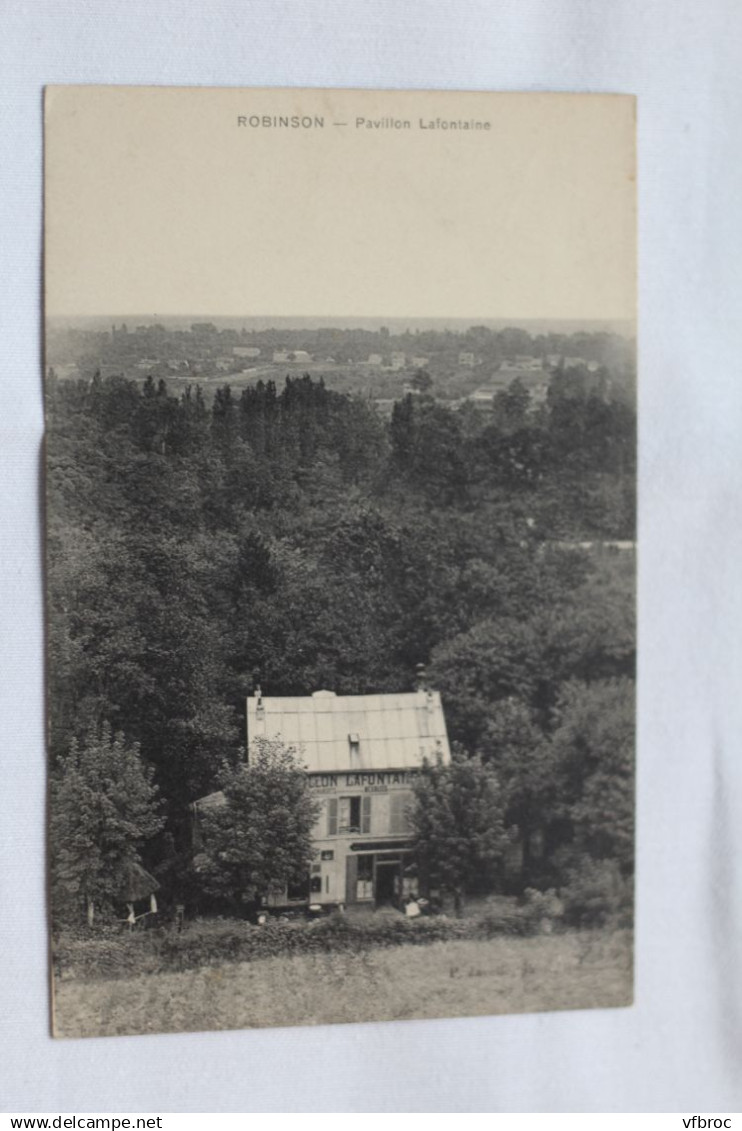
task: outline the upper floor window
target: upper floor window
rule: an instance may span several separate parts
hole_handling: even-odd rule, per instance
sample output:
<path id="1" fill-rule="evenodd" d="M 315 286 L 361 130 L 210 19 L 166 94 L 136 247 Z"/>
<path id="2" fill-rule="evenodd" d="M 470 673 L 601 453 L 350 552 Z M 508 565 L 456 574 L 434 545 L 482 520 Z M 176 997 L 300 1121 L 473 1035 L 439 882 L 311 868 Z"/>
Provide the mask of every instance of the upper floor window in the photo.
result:
<path id="1" fill-rule="evenodd" d="M 372 799 L 370 795 L 329 798 L 327 811 L 328 817 L 327 835 L 332 836 L 336 835 L 369 833 L 371 826 L 371 803 Z"/>
<path id="2" fill-rule="evenodd" d="M 394 834 L 409 834 L 412 830 L 409 814 L 413 797 L 409 791 L 390 793 L 390 822 L 389 833 Z"/>

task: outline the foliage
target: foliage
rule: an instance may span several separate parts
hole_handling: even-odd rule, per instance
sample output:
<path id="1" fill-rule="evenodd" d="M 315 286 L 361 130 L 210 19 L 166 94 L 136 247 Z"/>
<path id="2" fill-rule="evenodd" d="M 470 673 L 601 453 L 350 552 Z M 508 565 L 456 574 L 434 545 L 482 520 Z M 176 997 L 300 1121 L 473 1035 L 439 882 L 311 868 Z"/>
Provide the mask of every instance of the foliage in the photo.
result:
<path id="1" fill-rule="evenodd" d="M 78 357 L 87 380 L 48 380 L 48 481 L 51 756 L 57 778 L 71 745 L 81 748 L 105 720 L 138 746 L 156 784 L 167 829 L 180 853 L 188 849 L 190 804 L 219 787 L 224 765 L 238 765 L 245 695 L 257 674 L 272 695 L 306 695 L 325 685 L 342 694 L 398 691 L 410 685 L 416 664 L 427 663 L 430 680 L 442 693 L 450 737 L 475 753 L 499 782 L 496 826 L 517 827 L 526 848 L 524 881 L 550 885 L 564 878 L 528 858 L 530 842 L 544 841 L 549 858 L 564 844 L 631 869 L 631 699 L 634 673 L 633 554 L 586 546 L 584 542 L 634 537 L 635 419 L 619 344 L 593 336 L 542 335 L 537 342 L 522 330 L 473 327 L 464 335 L 468 347 L 493 370 L 514 353 L 574 354 L 602 364 L 615 352 L 613 370 L 558 366 L 550 376 L 547 404 L 536 412 L 514 382 L 488 415 L 467 404 L 455 411 L 439 398 L 457 364 L 461 339 L 420 332 L 401 347 L 430 358 L 436 396 L 422 375 L 414 382 L 420 394 L 397 399 L 389 421 L 364 397 L 343 395 L 308 376 L 201 390 L 189 385 L 188 369 L 166 381 L 159 371 L 141 383 L 123 376 L 134 340 L 147 339 L 146 356 L 182 357 L 186 337 L 155 327 L 94 336 L 95 348 L 119 374 L 92 376 L 97 360 Z M 312 331 L 326 356 L 389 353 L 388 331 L 356 340 L 345 331 Z M 196 324 L 189 333 L 204 357 L 226 332 Z M 263 330 L 248 338 L 257 347 L 280 346 Z M 145 862 L 157 858 L 154 842 L 142 842 Z M 297 351 L 310 344 L 291 330 Z"/>
<path id="2" fill-rule="evenodd" d="M 555 802 L 554 756 L 551 744 L 538 723 L 536 712 L 520 699 L 510 697 L 493 703 L 488 713 L 482 745 L 483 757 L 495 770 L 504 792 L 508 824 L 517 826 L 527 846 L 529 835 L 542 828 Z"/>
<path id="3" fill-rule="evenodd" d="M 544 891 L 532 888 L 526 888 L 523 894 L 523 901 L 521 911 L 523 919 L 532 933 L 550 933 L 563 918 L 565 909 L 564 904 L 555 890 L 551 889 Z"/>
<path id="4" fill-rule="evenodd" d="M 565 865 L 565 882 L 559 890 L 564 906 L 565 921 L 577 927 L 631 926 L 633 918 L 633 884 L 623 875 L 617 862 L 613 860 L 596 860 L 587 855 L 575 857 Z"/>
<path id="5" fill-rule="evenodd" d="M 521 904 L 509 901 L 464 918 L 437 916 L 410 919 L 396 912 L 353 916 L 336 913 L 316 920 L 272 918 L 261 926 L 234 919 L 196 919 L 179 932 L 168 928 L 121 933 L 104 927 L 92 935 L 65 930 L 55 939 L 54 958 L 58 973 L 84 979 L 130 977 L 140 974 L 191 969 L 230 962 L 250 962 L 285 955 L 339 953 L 361 954 L 369 950 L 395 947 L 400 945 L 421 946 L 460 939 L 490 939 L 504 937 L 523 937 L 550 932 L 561 916 L 561 903 L 553 893 L 530 892 Z"/>
<path id="6" fill-rule="evenodd" d="M 560 803 L 574 830 L 574 843 L 581 850 L 597 860 L 611 859 L 627 876 L 633 869 L 634 795 L 634 686 L 628 679 L 615 679 L 588 684 L 572 681 L 564 686 L 555 712 L 557 723 L 552 739 Z"/>
<path id="7" fill-rule="evenodd" d="M 505 432 L 514 432 L 526 427 L 530 398 L 528 391 L 520 380 L 517 378 L 512 381 L 507 389 L 500 392 L 494 398 L 493 409 L 496 425 L 499 430 Z"/>
<path id="8" fill-rule="evenodd" d="M 428 371 L 423 368 L 417 368 L 413 375 L 411 383 L 413 387 L 421 393 L 429 393 L 434 385 L 433 379 Z"/>
<path id="9" fill-rule="evenodd" d="M 51 849 L 53 898 L 60 914 L 84 911 L 85 904 L 107 909 L 130 898 L 129 889 L 141 866 L 141 851 L 144 845 L 162 826 L 162 818 L 157 814 L 156 789 L 152 784 L 152 771 L 143 765 L 137 745 L 128 744 L 120 733 L 114 735 L 105 723 L 98 731 L 91 731 L 83 743 L 73 740 L 68 753 L 60 762 L 52 779 Z"/>
<path id="10" fill-rule="evenodd" d="M 454 414 L 428 397 L 414 398 L 409 393 L 403 400 L 395 403 L 391 424 L 392 458 L 394 468 L 426 495 L 433 496 L 446 503 L 466 501 L 469 475 L 462 450 L 460 426 Z"/>
<path id="11" fill-rule="evenodd" d="M 413 848 L 425 889 L 440 889 L 454 896 L 457 912 L 461 910 L 464 892 L 476 883 L 485 886 L 494 882 L 501 864 L 507 842 L 503 819 L 503 799 L 498 780 L 490 768 L 484 765 L 478 757 L 470 758 L 458 751 L 449 764 L 425 762 L 414 788 L 415 800 L 410 816 L 414 837 Z"/>
<path id="12" fill-rule="evenodd" d="M 251 746 L 248 764 L 228 773 L 223 782 L 223 803 L 204 809 L 199 818 L 202 849 L 194 863 L 205 892 L 231 901 L 247 899 L 260 903 L 270 892 L 281 891 L 288 885 L 301 882 L 308 874 L 312 851 L 311 833 L 317 814 L 317 805 L 311 795 L 308 781 L 296 750 L 276 739 L 257 738 Z"/>

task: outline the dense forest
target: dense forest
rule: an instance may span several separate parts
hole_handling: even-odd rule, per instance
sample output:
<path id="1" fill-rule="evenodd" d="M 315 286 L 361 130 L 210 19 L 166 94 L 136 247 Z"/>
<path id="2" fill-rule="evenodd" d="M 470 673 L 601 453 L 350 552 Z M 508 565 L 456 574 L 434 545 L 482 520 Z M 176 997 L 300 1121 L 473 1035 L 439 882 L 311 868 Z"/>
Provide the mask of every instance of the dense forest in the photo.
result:
<path id="1" fill-rule="evenodd" d="M 561 368 L 552 374 L 546 403 L 535 412 L 516 381 L 486 413 L 468 404 L 455 411 L 425 394 L 398 399 L 390 420 L 382 418 L 367 400 L 335 393 L 314 377 L 287 378 L 282 387 L 263 381 L 236 394 L 225 384 L 208 405 L 196 386 L 174 396 L 165 381 L 113 378 L 48 382 L 48 590 L 50 637 L 51 762 L 103 723 L 136 744 L 156 783 L 164 827 L 147 849 L 155 859 L 165 839 L 183 845 L 188 805 L 214 788 L 225 762 L 237 762 L 244 742 L 244 701 L 257 679 L 269 695 L 309 694 L 322 687 L 344 694 L 409 690 L 420 662 L 443 697 L 451 740 L 496 768 L 506 801 L 508 826 L 518 831 L 525 847 L 525 879 L 536 883 L 571 853 L 631 869 L 633 792 L 634 554 L 605 544 L 635 539 L 635 414 L 625 397 L 612 400 L 604 372 Z"/>

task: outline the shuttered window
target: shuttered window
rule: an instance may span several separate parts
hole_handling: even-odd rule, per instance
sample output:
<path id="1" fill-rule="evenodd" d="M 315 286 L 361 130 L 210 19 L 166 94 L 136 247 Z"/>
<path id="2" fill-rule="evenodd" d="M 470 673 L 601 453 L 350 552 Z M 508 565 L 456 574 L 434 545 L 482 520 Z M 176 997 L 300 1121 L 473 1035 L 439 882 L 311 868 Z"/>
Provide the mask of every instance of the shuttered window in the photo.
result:
<path id="1" fill-rule="evenodd" d="M 338 834 L 351 833 L 358 833 L 361 829 L 361 798 L 358 796 L 339 797 L 338 810 Z"/>
<path id="2" fill-rule="evenodd" d="M 329 798 L 327 805 L 328 827 L 327 836 L 336 836 L 338 832 L 338 798 Z"/>
<path id="3" fill-rule="evenodd" d="M 395 792 L 390 794 L 390 823 L 389 832 L 392 834 L 405 834 L 411 832 L 411 828 L 407 813 L 411 800 L 410 794 L 406 792 Z"/>
<path id="4" fill-rule="evenodd" d="M 370 795 L 363 796 L 330 798 L 327 803 L 327 836 L 333 836 L 354 833 L 371 833 L 371 805 L 372 799 Z"/>

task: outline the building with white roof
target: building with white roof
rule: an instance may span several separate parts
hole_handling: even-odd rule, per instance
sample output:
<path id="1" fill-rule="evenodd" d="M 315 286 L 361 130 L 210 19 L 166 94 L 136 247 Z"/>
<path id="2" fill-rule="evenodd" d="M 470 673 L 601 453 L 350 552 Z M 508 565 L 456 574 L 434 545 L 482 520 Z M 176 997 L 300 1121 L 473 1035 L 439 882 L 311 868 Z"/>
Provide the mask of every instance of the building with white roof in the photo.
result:
<path id="1" fill-rule="evenodd" d="M 320 806 L 313 836 L 314 852 L 307 889 L 272 897 L 269 903 L 279 906 L 293 903 L 329 906 L 364 904 L 371 907 L 398 902 L 418 886 L 411 865 L 411 829 L 407 812 L 413 800 L 412 788 L 424 759 L 450 761 L 450 751 L 440 694 L 425 687 L 411 693 L 340 696 L 325 689 L 303 697 L 264 697 L 259 688 L 247 701 L 247 750 L 258 738 L 278 739 L 296 748 L 307 769 L 311 788 Z M 219 793 L 197 802 L 197 811 L 224 802 Z"/>
<path id="2" fill-rule="evenodd" d="M 301 755 L 310 775 L 337 773 L 418 769 L 425 757 L 434 760 L 437 754 L 448 756 L 448 743 L 444 716 L 439 692 L 420 690 L 411 693 L 339 696 L 333 691 L 322 690 L 306 697 L 263 697 L 259 690 L 247 702 L 247 746 L 258 737 L 281 738 L 286 744 L 300 747 Z"/>

